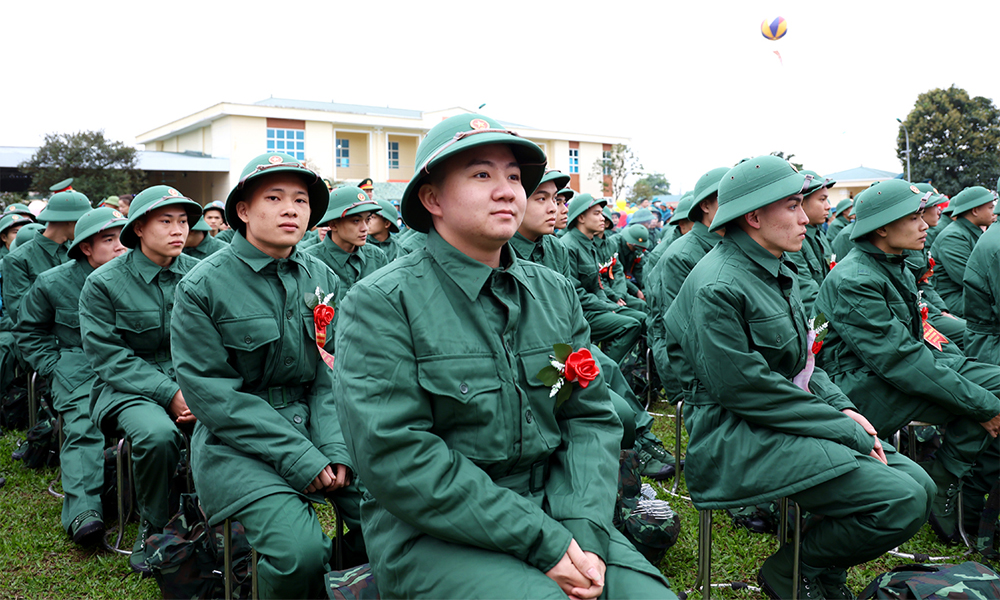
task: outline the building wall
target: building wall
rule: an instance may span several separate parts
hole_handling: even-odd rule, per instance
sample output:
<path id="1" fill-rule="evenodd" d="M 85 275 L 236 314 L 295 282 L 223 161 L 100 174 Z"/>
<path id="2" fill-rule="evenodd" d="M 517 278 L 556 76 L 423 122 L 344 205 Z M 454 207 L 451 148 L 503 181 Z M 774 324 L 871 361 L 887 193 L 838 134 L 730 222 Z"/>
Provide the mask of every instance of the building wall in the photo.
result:
<path id="1" fill-rule="evenodd" d="M 347 180 L 360 180 L 371 176 L 370 151 L 370 141 L 371 133 L 366 131 L 343 130 L 334 129 L 334 147 L 336 151 L 336 139 L 343 139 L 348 141 L 349 160 L 348 167 L 335 167 L 335 154 L 330 166 L 335 179 L 340 181 Z"/>
<path id="2" fill-rule="evenodd" d="M 381 148 L 382 156 L 380 160 L 385 166 L 385 181 L 405 182 L 410 180 L 414 173 L 416 157 L 416 151 L 421 137 L 413 134 L 403 134 L 399 132 L 386 132 L 386 143 Z M 390 168 L 388 143 L 398 143 L 398 168 Z"/>
<path id="3" fill-rule="evenodd" d="M 175 188 L 183 194 L 204 205 L 212 201 L 219 200 L 224 202 L 229 192 L 228 173 L 208 172 L 151 171 L 146 172 L 148 186 L 167 185 Z"/>

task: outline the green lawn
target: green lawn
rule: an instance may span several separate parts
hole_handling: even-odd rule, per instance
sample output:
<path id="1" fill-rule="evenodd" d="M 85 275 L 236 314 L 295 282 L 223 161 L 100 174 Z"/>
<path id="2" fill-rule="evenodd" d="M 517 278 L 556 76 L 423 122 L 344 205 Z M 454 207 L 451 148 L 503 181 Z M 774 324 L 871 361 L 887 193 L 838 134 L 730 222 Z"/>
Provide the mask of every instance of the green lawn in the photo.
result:
<path id="1" fill-rule="evenodd" d="M 0 589 L 0 598 L 160 598 L 158 587 L 152 579 L 141 580 L 128 569 L 127 557 L 80 549 L 73 545 L 60 527 L 60 500 L 46 493 L 49 482 L 56 476 L 56 470 L 36 471 L 26 469 L 9 457 L 23 433 L 7 432 L 0 440 L 0 476 L 6 477 L 7 483 L 0 491 Z M 713 582 L 744 581 L 755 584 L 757 570 L 765 558 L 777 548 L 774 536 L 754 534 L 733 526 L 725 512 L 716 511 L 713 529 Z M 663 491 L 670 488 L 655 486 L 682 517 L 682 529 L 679 541 L 667 554 L 660 567 L 669 578 L 675 591 L 680 592 L 693 586 L 696 574 L 698 513 L 688 501 L 670 496 Z M 880 572 L 909 561 L 888 555 L 851 570 L 849 584 L 857 593 Z M 903 547 L 904 551 L 921 551 L 932 555 L 961 557 L 959 549 L 949 549 L 938 543 L 929 526 L 925 526 L 914 539 Z M 670 449 L 674 431 L 673 408 L 665 404 L 655 404 L 650 411 L 665 415 L 656 418 L 657 432 Z M 713 589 L 713 598 L 762 598 L 761 593 Z M 135 523 L 126 529 L 125 546 L 130 547 L 136 531 Z M 330 510 L 320 510 L 321 519 L 331 531 Z M 686 494 L 682 478 L 680 492 Z M 701 597 L 695 592 L 690 598 Z"/>

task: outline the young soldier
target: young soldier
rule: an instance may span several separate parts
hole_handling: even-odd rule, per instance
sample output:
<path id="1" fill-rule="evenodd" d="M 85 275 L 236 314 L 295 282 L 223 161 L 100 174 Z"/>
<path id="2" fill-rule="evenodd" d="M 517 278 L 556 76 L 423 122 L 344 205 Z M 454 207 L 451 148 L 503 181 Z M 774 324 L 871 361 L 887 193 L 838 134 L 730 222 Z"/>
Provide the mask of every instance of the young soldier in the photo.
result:
<path id="1" fill-rule="evenodd" d="M 3 216 L 0 220 L 0 251 L 0 261 L 9 253 L 11 244 L 13 243 L 17 233 L 24 225 L 34 222 L 32 218 L 27 217 L 17 213 L 12 212 Z"/>
<path id="2" fill-rule="evenodd" d="M 183 253 L 196 259 L 201 260 L 225 247 L 225 243 L 209 235 L 213 231 L 203 215 L 195 225 L 191 227 L 189 234 L 184 247 Z"/>
<path id="3" fill-rule="evenodd" d="M 332 326 L 332 302 L 340 285 L 335 275 L 320 261 L 295 247 L 302 237 L 326 213 L 330 195 L 320 177 L 287 154 L 269 153 L 250 160 L 226 202 L 227 220 L 237 232 L 231 244 L 201 262 L 178 286 L 173 323 L 173 347 L 179 382 L 198 420 L 192 440 L 192 469 L 200 500 L 213 525 L 229 517 L 244 525 L 250 545 L 260 553 L 259 573 L 262 598 L 315 598 L 323 595 L 323 577 L 334 548 L 324 533 L 311 503 L 322 503 L 327 495 L 337 503 L 350 529 L 347 539 L 349 565 L 366 561 L 358 518 L 359 494 L 337 416 L 339 397 L 332 386 Z"/>
<path id="4" fill-rule="evenodd" d="M 535 374 L 550 364 L 554 343 L 585 349 L 591 341 L 571 283 L 547 268 L 517 259 L 507 245 L 525 214 L 526 190 L 534 190 L 544 173 L 545 156 L 534 143 L 511 134 L 487 117 L 465 114 L 446 119 L 432 129 L 417 150 L 417 169 L 402 199 L 402 215 L 408 226 L 427 233 L 427 245 L 354 286 L 343 303 L 343 330 L 338 333 L 336 377 L 346 396 L 340 412 L 345 437 L 368 491 L 363 508 L 365 532 L 380 593 L 383 597 L 542 598 L 596 598 L 606 589 L 609 597 L 675 598 L 660 575 L 611 525 L 622 429 L 609 401 L 603 377 L 592 362 L 580 365 L 587 387 L 573 369 L 568 398 L 560 404 Z M 391 377 L 370 377 L 371 372 L 393 373 Z M 375 339 L 369 334 L 375 328 L 385 333 Z"/>
<path id="5" fill-rule="evenodd" d="M 814 316 L 813 306 L 821 284 L 831 267 L 832 249 L 820 227 L 825 221 L 830 209 L 828 198 L 830 189 L 835 185 L 835 181 L 823 178 L 813 171 L 803 170 L 801 174 L 812 176 L 813 184 L 818 184 L 815 189 L 806 191 L 802 204 L 802 208 L 809 220 L 806 230 L 806 237 L 799 252 L 790 253 L 788 257 L 797 269 L 800 297 L 808 317 Z"/>
<path id="6" fill-rule="evenodd" d="M 383 199 L 375 200 L 382 210 L 373 214 L 368 224 L 369 228 L 367 243 L 382 250 L 389 262 L 395 259 L 398 254 L 397 239 L 392 235 L 400 232 L 397 224 L 398 214 L 396 209 L 391 202 Z"/>
<path id="7" fill-rule="evenodd" d="M 922 193 L 908 182 L 893 179 L 877 183 L 856 197 L 855 249 L 830 272 L 823 284 L 815 308 L 829 320 L 829 331 L 816 359 L 834 381 L 866 415 L 884 440 L 913 420 L 947 425 L 947 432 L 929 472 L 938 489 L 933 498 L 931 525 L 942 539 L 953 540 L 957 532 L 956 500 L 961 480 L 1000 428 L 1000 367 L 969 361 L 953 344 L 925 323 L 913 275 L 906 268 L 903 251 L 922 248 L 928 226 L 920 216 L 933 192 Z"/>
<path id="8" fill-rule="evenodd" d="M 557 215 L 554 234 L 558 235 L 566 229 L 568 222 L 568 204 L 577 192 L 567 187 L 558 191 L 556 195 Z"/>
<path id="9" fill-rule="evenodd" d="M 618 364 L 636 344 L 642 332 L 642 313 L 627 308 L 625 301 L 613 302 L 602 286 L 600 270 L 602 260 L 593 241 L 594 235 L 604 227 L 603 209 L 607 200 L 593 198 L 590 194 L 582 194 L 573 198 L 569 205 L 567 234 L 558 239 L 568 253 L 571 276 L 577 289 L 585 317 L 590 326 L 591 339 L 596 343 L 603 342 L 603 351 Z"/>
<path id="10" fill-rule="evenodd" d="M 852 214 L 853 206 L 853 200 L 850 198 L 845 198 L 839 202 L 834 210 L 835 218 L 829 224 L 826 231 L 827 240 L 832 243 L 837 237 L 841 230 L 854 220 L 854 215 Z"/>
<path id="11" fill-rule="evenodd" d="M 688 429 L 687 481 L 695 506 L 701 510 L 750 505 L 787 496 L 809 512 L 824 517 L 802 534 L 800 581 L 793 581 L 793 545 L 785 545 L 764 562 L 758 577 L 764 592 L 771 598 L 790 598 L 797 587 L 799 598 L 854 598 L 846 584 L 846 568 L 870 560 L 910 538 L 925 521 L 933 483 L 917 465 L 887 448 L 883 449 L 873 428 L 822 370 L 810 368 L 811 341 L 793 270 L 782 259 L 784 253 L 800 250 L 808 220 L 799 205 L 811 182 L 780 157 L 763 156 L 743 161 L 724 175 L 718 190 L 719 207 L 710 229 L 725 228 L 725 238 L 694 267 L 665 317 L 670 364 L 685 389 L 685 425 Z"/>
<path id="12" fill-rule="evenodd" d="M 214 201 L 205 206 L 204 210 L 203 219 L 210 228 L 212 238 L 216 236 L 221 232 L 227 229 L 224 213 L 225 209 L 224 203 L 220 201 Z"/>
<path id="13" fill-rule="evenodd" d="M 54 407 L 62 418 L 63 443 L 60 452 L 60 471 L 64 496 L 62 508 L 62 525 L 76 544 L 92 544 L 102 541 L 104 529 L 101 495 L 104 481 L 103 463 L 104 437 L 90 418 L 90 390 L 97 377 L 83 349 L 79 325 L 79 298 L 86 278 L 97 268 L 125 252 L 118 235 L 126 221 L 119 211 L 106 206 L 88 212 L 76 222 L 74 240 L 68 250 L 70 261 L 41 273 L 21 303 L 20 316 L 14 332 L 19 347 L 27 363 L 50 383 Z"/>
<path id="14" fill-rule="evenodd" d="M 643 276 L 645 263 L 644 259 L 651 242 L 648 229 L 640 225 L 631 225 L 622 230 L 617 238 L 619 262 L 622 266 L 622 272 L 627 282 L 629 295 L 644 301 L 643 286 Z"/>
<path id="15" fill-rule="evenodd" d="M 963 190 L 951 200 L 949 207 L 956 220 L 944 229 L 934 242 L 931 253 L 936 262 L 933 279 L 934 286 L 951 314 L 964 318 L 963 291 L 963 279 L 968 258 L 973 248 L 983 232 L 996 218 L 992 211 L 996 205 L 996 199 L 992 192 L 981 186 L 974 186 Z"/>
<path id="16" fill-rule="evenodd" d="M 146 538 L 162 529 L 172 515 L 169 503 L 170 482 L 179 461 L 182 436 L 179 426 L 190 426 L 195 420 L 175 379 L 170 349 L 170 318 L 176 284 L 198 261 L 182 253 L 189 226 L 201 216 L 201 206 L 167 185 L 149 187 L 135 197 L 120 236 L 122 244 L 132 250 L 104 264 L 87 278 L 80 296 L 80 326 L 84 350 L 98 376 L 91 392 L 90 415 L 96 426 L 109 435 L 122 430 L 131 445 L 137 505 L 141 523 L 129 562 L 132 570 L 148 575 Z M 201 338 L 202 332 L 193 329 L 185 335 Z"/>

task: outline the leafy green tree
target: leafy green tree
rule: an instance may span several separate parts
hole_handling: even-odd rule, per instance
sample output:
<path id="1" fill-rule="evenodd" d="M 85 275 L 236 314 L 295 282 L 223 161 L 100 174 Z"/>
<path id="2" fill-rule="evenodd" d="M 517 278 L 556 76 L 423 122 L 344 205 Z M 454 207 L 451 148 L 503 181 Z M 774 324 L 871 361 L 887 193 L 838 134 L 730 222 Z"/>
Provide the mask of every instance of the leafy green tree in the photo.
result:
<path id="1" fill-rule="evenodd" d="M 629 146 L 621 144 L 615 144 L 603 157 L 596 160 L 591 169 L 590 178 L 601 182 L 604 193 L 615 199 L 620 198 L 627 187 L 627 181 L 631 176 L 641 174 L 644 168 Z M 610 186 L 604 176 L 610 177 L 611 181 Z"/>
<path id="2" fill-rule="evenodd" d="M 930 181 L 941 192 L 952 196 L 969 186 L 980 185 L 990 189 L 994 188 L 1000 175 L 1000 111 L 990 98 L 970 96 L 965 90 L 952 85 L 949 89 L 933 89 L 918 96 L 914 107 L 903 122 L 909 132 L 911 177 L 913 181 Z M 906 166 L 906 135 L 901 126 L 897 136 L 897 155 L 902 165 Z"/>
<path id="3" fill-rule="evenodd" d="M 804 168 L 802 163 L 793 162 L 794 154 L 790 154 L 787 156 L 785 156 L 783 151 L 775 151 L 770 154 L 772 155 L 784 159 L 790 163 L 794 168 L 800 171 Z"/>
<path id="4" fill-rule="evenodd" d="M 669 194 L 670 184 L 663 173 L 649 173 L 642 177 L 634 183 L 627 198 L 630 203 L 637 203 L 647 199 L 651 200 L 655 196 Z"/>
<path id="5" fill-rule="evenodd" d="M 32 176 L 32 190 L 47 194 L 50 186 L 69 177 L 74 179 L 73 188 L 87 195 L 93 204 L 98 205 L 106 196 L 137 192 L 145 186 L 145 174 L 137 168 L 137 150 L 121 142 L 108 140 L 102 130 L 60 134 L 46 134 L 44 142 L 30 159 L 21 163 L 17 169 Z"/>

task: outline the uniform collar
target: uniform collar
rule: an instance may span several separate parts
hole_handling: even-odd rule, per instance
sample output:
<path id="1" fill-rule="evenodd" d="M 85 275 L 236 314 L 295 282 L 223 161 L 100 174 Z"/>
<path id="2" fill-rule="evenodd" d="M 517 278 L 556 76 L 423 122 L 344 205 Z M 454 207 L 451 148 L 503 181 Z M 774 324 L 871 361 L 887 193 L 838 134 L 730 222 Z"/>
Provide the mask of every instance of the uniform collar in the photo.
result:
<path id="1" fill-rule="evenodd" d="M 309 270 L 304 262 L 303 255 L 297 248 L 293 246 L 290 256 L 286 259 L 276 259 L 266 254 L 245 239 L 241 233 L 237 232 L 234 236 L 230 245 L 235 255 L 255 272 L 258 273 L 265 267 L 273 262 L 280 262 L 284 260 L 290 261 L 295 263 L 304 269 L 309 274 Z"/>
<path id="2" fill-rule="evenodd" d="M 723 238 L 718 233 L 711 231 L 700 221 L 695 221 L 689 233 L 707 242 L 712 246 L 716 245 Z"/>
<path id="3" fill-rule="evenodd" d="M 983 233 L 982 229 L 964 217 L 959 217 L 956 221 L 964 228 L 973 233 L 973 234 L 977 240 Z"/>
<path id="4" fill-rule="evenodd" d="M 774 277 L 778 277 L 781 261 L 768 251 L 761 246 L 754 240 L 741 228 L 735 226 L 733 227 L 727 227 L 725 238 L 730 238 L 741 250 L 745 254 L 754 262 L 764 269 Z"/>
<path id="5" fill-rule="evenodd" d="M 321 242 L 331 258 L 338 266 L 342 266 L 346 265 L 351 256 L 358 256 L 363 266 L 365 262 L 365 257 L 361 247 L 357 246 L 352 254 L 345 251 L 337 244 L 333 241 L 328 233 L 324 240 Z"/>
<path id="6" fill-rule="evenodd" d="M 866 239 L 860 239 L 855 241 L 855 247 L 879 261 L 892 264 L 896 264 L 904 262 L 909 252 L 914 251 L 905 251 L 899 255 L 893 254 L 888 254 L 883 251 Z"/>
<path id="7" fill-rule="evenodd" d="M 508 242 L 520 258 L 529 259 L 536 247 L 541 247 L 544 240 L 544 236 L 539 236 L 538 240 L 534 242 L 528 239 L 518 232 L 516 232 L 514 237 Z"/>
<path id="8" fill-rule="evenodd" d="M 444 272 L 466 295 L 470 301 L 475 301 L 495 269 L 469 257 L 452 246 L 439 235 L 432 226 L 427 235 L 426 249 L 434 261 L 441 267 Z M 519 260 L 508 244 L 505 244 L 501 250 L 501 271 L 510 275 L 527 289 L 526 277 Z"/>
<path id="9" fill-rule="evenodd" d="M 63 245 L 55 243 L 54 241 L 46 237 L 40 232 L 34 238 L 35 243 L 50 256 L 55 256 L 59 250 Z"/>
<path id="10" fill-rule="evenodd" d="M 169 267 L 164 268 L 159 266 L 142 253 L 141 249 L 137 247 L 129 251 L 136 269 L 144 281 L 148 284 L 152 283 L 153 279 L 162 271 L 171 271 L 181 277 L 185 273 L 179 272 L 179 263 L 182 259 L 179 256 L 174 258 Z"/>

